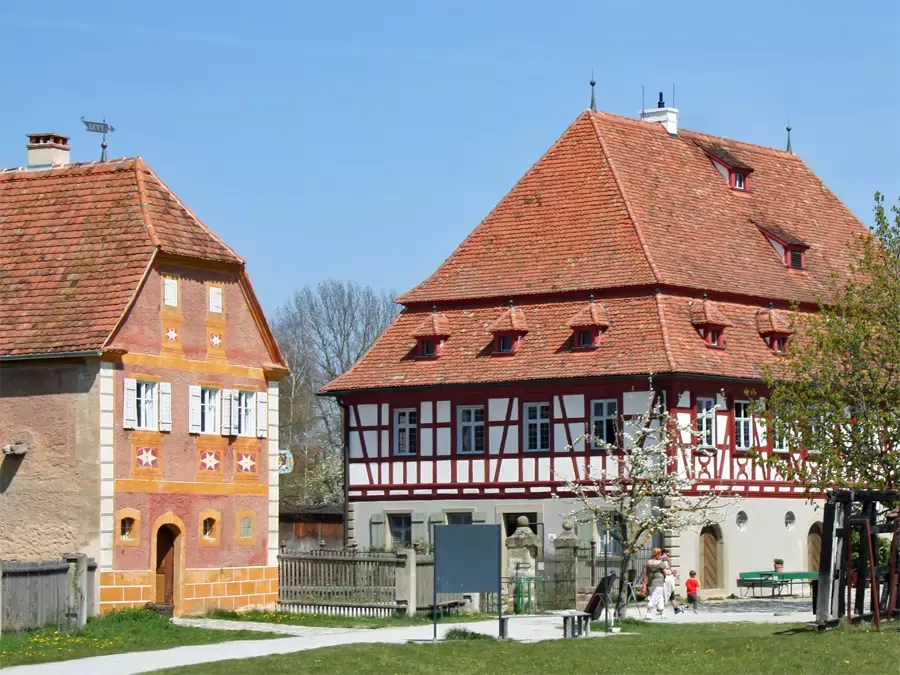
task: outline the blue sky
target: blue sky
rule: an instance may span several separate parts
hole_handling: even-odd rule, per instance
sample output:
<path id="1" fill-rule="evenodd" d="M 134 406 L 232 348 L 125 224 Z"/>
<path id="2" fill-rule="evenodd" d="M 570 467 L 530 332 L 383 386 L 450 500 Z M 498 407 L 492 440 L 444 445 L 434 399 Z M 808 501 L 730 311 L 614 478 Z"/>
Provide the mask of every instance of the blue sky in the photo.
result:
<path id="1" fill-rule="evenodd" d="M 869 223 L 874 190 L 900 197 L 900 4 L 893 1 L 796 3 L 780 1 L 663 3 L 406 0 L 323 2 L 156 1 L 151 3 L 0 0 L 0 39 L 5 55 L 0 166 L 24 165 L 26 132 L 55 131 L 72 135 L 73 160 L 96 159 L 100 138 L 84 132 L 80 119 L 106 116 L 117 129 L 110 139 L 111 156 L 142 155 L 187 204 L 245 258 L 264 308 L 271 312 L 297 288 L 332 276 L 403 292 L 432 272 L 590 101 L 588 81 L 594 68 L 599 109 L 635 117 L 644 84 L 648 107 L 662 89 L 669 103 L 674 80 L 681 127 L 782 148 L 790 117 L 794 149 L 859 217 Z"/>

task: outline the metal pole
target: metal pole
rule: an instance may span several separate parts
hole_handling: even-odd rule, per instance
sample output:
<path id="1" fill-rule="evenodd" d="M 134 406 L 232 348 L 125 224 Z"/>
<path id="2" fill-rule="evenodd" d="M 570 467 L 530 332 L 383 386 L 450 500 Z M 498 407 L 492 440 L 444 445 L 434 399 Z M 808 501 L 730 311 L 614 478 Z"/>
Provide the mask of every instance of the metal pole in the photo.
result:
<path id="1" fill-rule="evenodd" d="M 610 590 L 608 571 L 608 552 L 610 531 L 608 525 L 605 530 L 604 547 L 604 604 L 605 626 L 605 632 L 609 633 L 610 629 L 609 622 L 609 605 L 608 598 Z M 620 580 L 620 594 L 621 592 L 622 584 L 622 580 Z"/>
<path id="2" fill-rule="evenodd" d="M 437 536 L 437 527 L 435 527 L 435 545 L 433 555 L 433 641 L 437 642 L 437 597 L 438 579 L 436 574 L 438 567 L 437 563 L 438 559 L 438 546 L 439 540 Z M 411 598 L 411 602 L 416 602 L 415 598 Z M 415 574 L 415 569 L 413 569 L 411 574 Z"/>
<path id="3" fill-rule="evenodd" d="M 505 639 L 507 637 L 504 633 L 503 629 L 502 606 L 502 565 L 497 569 L 498 579 L 498 633 L 501 639 Z M 495 527 L 497 534 L 499 553 L 499 560 L 503 560 L 503 539 L 501 535 L 501 525 L 497 524 Z"/>

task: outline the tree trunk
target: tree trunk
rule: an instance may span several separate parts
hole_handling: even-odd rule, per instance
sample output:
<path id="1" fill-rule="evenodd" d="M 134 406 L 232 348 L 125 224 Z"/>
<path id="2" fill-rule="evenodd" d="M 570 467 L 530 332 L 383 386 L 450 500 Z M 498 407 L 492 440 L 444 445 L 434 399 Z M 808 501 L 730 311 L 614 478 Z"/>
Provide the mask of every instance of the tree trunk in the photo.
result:
<path id="1" fill-rule="evenodd" d="M 615 617 L 616 621 L 621 621 L 625 616 L 625 611 L 628 599 L 627 590 L 627 573 L 631 558 L 631 555 L 623 555 L 619 570 L 619 591 L 615 607 Z"/>

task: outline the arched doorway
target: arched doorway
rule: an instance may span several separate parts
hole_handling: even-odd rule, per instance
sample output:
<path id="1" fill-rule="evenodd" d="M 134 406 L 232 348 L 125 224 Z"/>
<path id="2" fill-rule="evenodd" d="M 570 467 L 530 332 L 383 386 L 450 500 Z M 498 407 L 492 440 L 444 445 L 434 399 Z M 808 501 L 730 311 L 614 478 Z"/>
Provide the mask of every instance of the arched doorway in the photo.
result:
<path id="1" fill-rule="evenodd" d="M 820 563 L 823 531 L 822 522 L 816 522 L 810 528 L 807 535 L 807 570 L 813 572 L 818 572 Z"/>
<path id="2" fill-rule="evenodd" d="M 180 572 L 178 568 L 177 543 L 181 533 L 178 527 L 172 524 L 164 524 L 159 527 L 156 536 L 156 558 L 155 562 L 156 580 L 156 587 L 155 600 L 157 604 L 170 605 L 175 606 L 176 575 Z"/>
<path id="3" fill-rule="evenodd" d="M 700 533 L 699 578 L 702 589 L 713 589 L 722 587 L 720 550 L 721 544 L 721 532 L 717 526 L 710 525 L 703 528 Z"/>

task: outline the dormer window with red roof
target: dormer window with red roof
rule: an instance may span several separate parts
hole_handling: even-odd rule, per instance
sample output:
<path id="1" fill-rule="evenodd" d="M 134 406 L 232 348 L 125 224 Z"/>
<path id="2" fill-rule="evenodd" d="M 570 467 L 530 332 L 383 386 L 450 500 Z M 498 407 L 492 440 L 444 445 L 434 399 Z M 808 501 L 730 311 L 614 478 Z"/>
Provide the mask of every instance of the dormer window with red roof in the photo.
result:
<path id="1" fill-rule="evenodd" d="M 594 303 L 593 295 L 591 294 L 589 304 L 577 313 L 567 324 L 573 331 L 573 350 L 586 350 L 595 348 L 599 346 L 600 338 L 603 333 L 610 325 L 607 315 L 606 309 L 603 305 Z"/>
<path id="2" fill-rule="evenodd" d="M 753 172 L 753 168 L 743 162 L 726 146 L 718 143 L 697 142 L 698 146 L 707 154 L 716 169 L 733 189 L 744 191 L 749 189 L 749 175 Z"/>
<path id="3" fill-rule="evenodd" d="M 768 224 L 755 223 L 758 228 L 764 235 L 769 243 L 783 262 L 786 267 L 793 269 L 806 269 L 805 252 L 809 247 L 798 237 L 788 232 L 785 228 Z"/>
<path id="4" fill-rule="evenodd" d="M 705 295 L 702 302 L 691 302 L 690 307 L 691 322 L 707 346 L 713 348 L 725 349 L 726 345 L 724 334 L 725 329 L 732 324 Z"/>
<path id="5" fill-rule="evenodd" d="M 497 355 L 512 355 L 518 351 L 525 335 L 528 331 L 524 313 L 521 309 L 514 308 L 511 300 L 507 309 L 491 327 L 490 331 L 493 335 L 493 352 Z"/>
<path id="6" fill-rule="evenodd" d="M 413 334 L 417 342 L 416 349 L 416 356 L 422 359 L 439 357 L 443 350 L 445 342 L 451 335 L 449 318 L 444 314 L 439 314 L 435 306 L 432 312 L 417 328 Z"/>
<path id="7" fill-rule="evenodd" d="M 785 354 L 789 338 L 793 332 L 789 326 L 788 322 L 781 313 L 776 312 L 770 302 L 769 310 L 757 310 L 757 325 L 759 333 L 774 354 Z"/>

